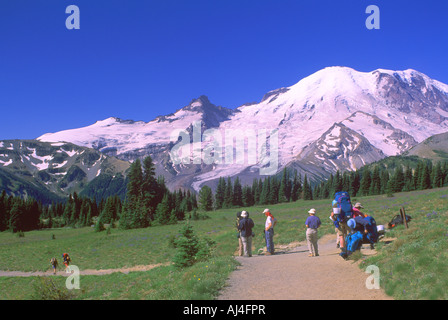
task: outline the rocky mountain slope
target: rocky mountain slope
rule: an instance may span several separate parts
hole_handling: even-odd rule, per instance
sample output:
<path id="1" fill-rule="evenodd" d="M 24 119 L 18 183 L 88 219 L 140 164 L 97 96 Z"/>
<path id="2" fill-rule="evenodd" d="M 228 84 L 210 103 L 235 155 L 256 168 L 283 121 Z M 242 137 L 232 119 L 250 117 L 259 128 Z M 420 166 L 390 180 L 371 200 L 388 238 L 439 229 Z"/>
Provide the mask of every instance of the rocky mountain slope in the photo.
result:
<path id="1" fill-rule="evenodd" d="M 107 156 L 96 150 L 69 143 L 51 143 L 32 140 L 5 140 L 0 142 L 0 187 L 10 194 L 35 197 L 47 202 L 61 199 L 73 192 L 81 192 L 93 182 L 100 180 L 110 180 L 117 179 L 123 182 L 130 163 L 111 157 Z M 100 190 L 96 191 L 101 194 Z"/>
<path id="2" fill-rule="evenodd" d="M 312 180 L 319 180 L 338 170 L 354 170 L 365 164 L 389 156 L 401 154 L 431 136 L 448 131 L 448 86 L 414 70 L 396 71 L 380 69 L 370 72 L 361 72 L 345 67 L 328 67 L 303 79 L 293 86 L 278 89 L 267 93 L 259 103 L 246 104 L 234 110 L 215 106 L 205 96 L 192 100 L 190 104 L 170 115 L 159 117 L 149 122 L 137 122 L 111 118 L 96 123 L 88 127 L 46 134 L 37 139 L 41 141 L 54 142 L 65 141 L 98 150 L 105 154 L 129 161 L 149 155 L 153 157 L 158 174 L 164 174 L 169 188 L 192 187 L 197 190 L 204 184 L 212 185 L 221 176 L 239 176 L 243 183 L 250 183 L 254 177 L 264 177 L 263 169 L 270 167 L 278 172 L 285 166 L 298 169 L 303 175 L 308 174 Z M 173 147 L 183 158 L 183 162 L 175 162 L 172 157 Z M 181 152 L 177 147 L 182 144 Z"/>

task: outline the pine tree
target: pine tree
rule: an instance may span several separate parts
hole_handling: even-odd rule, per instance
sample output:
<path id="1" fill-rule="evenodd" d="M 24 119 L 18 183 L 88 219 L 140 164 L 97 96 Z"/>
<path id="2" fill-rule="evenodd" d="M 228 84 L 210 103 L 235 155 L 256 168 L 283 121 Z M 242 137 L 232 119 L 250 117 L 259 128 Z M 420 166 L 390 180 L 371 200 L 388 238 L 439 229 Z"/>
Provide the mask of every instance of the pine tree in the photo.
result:
<path id="1" fill-rule="evenodd" d="M 96 224 L 95 225 L 95 232 L 100 232 L 105 230 L 104 221 L 103 223 L 102 216 L 100 215 L 97 220 Z"/>
<path id="2" fill-rule="evenodd" d="M 228 177 L 226 185 L 225 197 L 224 202 L 224 208 L 231 208 L 233 204 L 233 187 L 232 182 L 230 177 Z"/>
<path id="3" fill-rule="evenodd" d="M 398 166 L 395 170 L 395 172 L 393 177 L 394 187 L 393 185 L 394 191 L 395 192 L 400 192 L 403 190 L 405 183 L 404 179 L 404 175 L 402 166 Z"/>
<path id="4" fill-rule="evenodd" d="M 303 185 L 303 199 L 306 200 L 313 200 L 313 196 L 311 187 L 308 183 L 307 175 L 305 174 Z"/>
<path id="5" fill-rule="evenodd" d="M 141 199 L 142 195 L 143 173 L 140 159 L 137 158 L 131 165 L 129 171 L 128 177 L 129 181 L 127 187 L 127 199 L 132 203 L 136 203 Z"/>
<path id="6" fill-rule="evenodd" d="M 155 218 L 157 222 L 163 225 L 169 224 L 171 216 L 171 214 L 172 208 L 171 210 L 169 195 L 167 194 L 166 193 L 161 203 L 158 204 L 156 210 Z"/>
<path id="7" fill-rule="evenodd" d="M 268 180 L 270 184 L 270 188 L 269 186 L 270 191 L 268 194 L 268 200 L 267 198 L 268 204 L 276 204 L 278 203 L 278 199 L 279 185 L 278 181 L 276 177 L 277 176 L 273 176 L 269 179 Z"/>
<path id="8" fill-rule="evenodd" d="M 387 193 L 387 191 L 389 180 L 389 174 L 387 170 L 382 170 L 381 173 L 381 194 L 383 194 Z M 392 192 L 391 189 L 390 192 Z"/>
<path id="9" fill-rule="evenodd" d="M 216 209 L 220 209 L 223 208 L 225 197 L 226 187 L 226 183 L 224 178 L 220 176 L 215 194 L 215 207 Z"/>
<path id="10" fill-rule="evenodd" d="M 412 169 L 408 166 L 407 165 L 404 172 L 404 176 L 405 184 L 403 190 L 404 191 L 411 191 L 415 190 L 414 186 L 413 185 L 413 176 Z"/>
<path id="11" fill-rule="evenodd" d="M 287 202 L 289 201 L 289 197 L 287 197 L 287 177 L 286 166 L 283 170 L 282 174 L 282 178 L 280 184 L 278 196 L 278 202 L 281 203 Z"/>
<path id="12" fill-rule="evenodd" d="M 108 224 L 112 223 L 113 220 L 117 218 L 117 214 L 116 201 L 114 197 L 108 197 L 106 201 L 106 203 L 102 212 L 101 215 L 102 220 L 104 224 Z"/>
<path id="13" fill-rule="evenodd" d="M 266 178 L 268 179 L 264 179 L 262 186 L 262 190 L 260 196 L 260 204 L 263 205 L 269 204 L 269 193 L 271 192 L 270 187 L 270 177 Z"/>
<path id="14" fill-rule="evenodd" d="M 443 186 L 443 182 L 442 167 L 440 162 L 439 162 L 433 167 L 432 182 L 433 188 L 439 188 Z"/>
<path id="15" fill-rule="evenodd" d="M 342 180 L 342 190 L 347 191 L 351 190 L 350 189 L 351 183 L 351 175 L 347 171 L 343 173 Z"/>
<path id="16" fill-rule="evenodd" d="M 8 226 L 8 222 L 9 218 L 7 215 L 6 206 L 6 192 L 7 191 L 3 190 L 0 196 L 0 232 L 7 230 Z"/>
<path id="17" fill-rule="evenodd" d="M 246 187 L 243 187 L 243 206 L 248 207 L 250 207 L 254 205 L 255 204 L 254 201 L 253 195 L 252 188 L 248 186 L 244 186 Z"/>
<path id="18" fill-rule="evenodd" d="M 291 201 L 296 201 L 301 197 L 302 191 L 302 184 L 301 177 L 300 173 L 298 177 L 297 172 L 297 170 L 295 170 L 294 177 L 292 184 L 291 197 Z"/>
<path id="19" fill-rule="evenodd" d="M 15 200 L 12 206 L 10 213 L 9 226 L 9 230 L 13 232 L 14 233 L 21 231 L 23 231 L 23 219 L 24 217 L 23 208 L 20 202 L 20 199 L 16 200 Z"/>
<path id="20" fill-rule="evenodd" d="M 175 267 L 179 268 L 183 268 L 188 267 L 192 265 L 196 262 L 196 255 L 199 250 L 199 241 L 195 234 L 191 225 L 188 223 L 181 229 L 181 234 L 179 238 L 175 240 L 176 253 L 175 254 L 172 261 L 173 261 Z"/>
<path id="21" fill-rule="evenodd" d="M 126 201 L 125 206 L 126 204 L 125 212 L 122 213 L 124 219 L 120 219 L 120 224 L 123 223 L 123 227 L 121 227 L 125 229 L 130 228 L 132 229 L 137 228 L 144 228 L 149 226 L 150 218 L 148 214 L 143 196 L 142 188 L 143 182 L 143 175 L 141 163 L 138 157 L 131 165 L 129 170 L 128 179 L 129 181 L 127 187 Z"/>
<path id="22" fill-rule="evenodd" d="M 260 186 L 258 182 L 258 179 L 254 178 L 253 181 L 252 186 L 252 190 L 253 204 L 259 204 L 260 198 L 261 190 Z"/>
<path id="23" fill-rule="evenodd" d="M 143 162 L 143 172 L 141 189 L 143 200 L 144 207 L 152 221 L 154 213 L 157 203 L 157 199 L 158 185 L 157 181 L 155 177 L 155 170 L 153 162 L 151 157 L 147 156 Z"/>
<path id="24" fill-rule="evenodd" d="M 380 176 L 379 167 L 377 166 L 375 166 L 371 177 L 371 183 L 369 193 L 371 195 L 376 195 L 380 194 L 381 190 L 381 180 Z"/>
<path id="25" fill-rule="evenodd" d="M 360 174 L 358 170 L 356 170 L 353 174 L 353 178 L 351 180 L 350 193 L 354 198 L 358 193 L 360 189 L 361 183 L 361 181 Z"/>
<path id="26" fill-rule="evenodd" d="M 334 185 L 333 189 L 334 193 L 338 192 L 343 191 L 342 188 L 342 178 L 339 170 L 337 170 L 336 174 L 333 181 Z"/>
<path id="27" fill-rule="evenodd" d="M 235 180 L 233 190 L 233 205 L 239 207 L 243 206 L 243 198 L 242 187 L 238 176 Z"/>
<path id="28" fill-rule="evenodd" d="M 364 171 L 363 169 L 363 172 L 360 185 L 360 189 L 361 195 L 367 196 L 368 195 L 369 195 L 371 180 L 371 174 L 370 172 L 366 167 Z"/>
<path id="29" fill-rule="evenodd" d="M 425 165 L 422 170 L 420 179 L 419 180 L 419 188 L 417 189 L 421 190 L 430 189 L 431 187 L 431 181 L 430 174 L 430 170 L 428 165 Z"/>
<path id="30" fill-rule="evenodd" d="M 213 208 L 213 199 L 212 192 L 211 188 L 207 186 L 203 186 L 200 191 L 199 194 L 199 208 L 204 211 L 211 211 Z"/>

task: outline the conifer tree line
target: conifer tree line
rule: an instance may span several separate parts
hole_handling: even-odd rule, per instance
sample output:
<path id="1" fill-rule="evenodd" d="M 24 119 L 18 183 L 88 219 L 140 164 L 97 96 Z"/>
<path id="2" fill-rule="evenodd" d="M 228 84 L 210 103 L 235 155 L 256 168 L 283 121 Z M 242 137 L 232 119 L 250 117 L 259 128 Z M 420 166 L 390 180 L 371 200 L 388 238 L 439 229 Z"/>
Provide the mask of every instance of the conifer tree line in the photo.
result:
<path id="1" fill-rule="evenodd" d="M 199 207 L 206 212 L 215 209 L 238 207 L 248 207 L 256 205 L 265 205 L 296 201 L 300 199 L 306 200 L 323 199 L 331 199 L 337 191 L 348 191 L 351 196 L 364 196 L 384 194 L 390 195 L 397 192 L 421 190 L 448 186 L 448 162 L 439 161 L 435 165 L 429 160 L 418 160 L 414 166 L 400 164 L 399 159 L 392 170 L 380 165 L 372 165 L 366 166 L 356 171 L 337 172 L 330 175 L 329 179 L 318 184 L 311 185 L 306 174 L 303 179 L 295 170 L 292 176 L 285 167 L 281 176 L 271 176 L 264 179 L 254 179 L 252 185 L 242 187 L 238 176 L 232 184 L 231 178 L 220 178 L 214 196 L 208 186 L 204 186 L 199 194 Z"/>
<path id="2" fill-rule="evenodd" d="M 97 203 L 96 199 L 79 196 L 76 192 L 70 195 L 65 203 L 53 203 L 49 205 L 44 205 L 40 202 L 32 198 L 24 199 L 20 197 L 8 196 L 4 190 L 0 195 L 0 232 L 8 230 L 13 232 L 28 231 L 44 228 L 73 227 L 83 227 L 95 225 L 95 231 L 104 230 L 104 225 L 117 226 L 123 229 L 142 228 L 148 227 L 155 223 L 160 224 L 170 224 L 186 218 L 196 217 L 195 212 L 198 208 L 196 194 L 187 190 L 179 190 L 172 192 L 167 189 L 163 176 L 156 178 L 153 163 L 151 157 L 146 157 L 142 162 L 138 159 L 130 166 L 126 197 L 123 201 L 116 195 L 102 199 Z"/>
<path id="3" fill-rule="evenodd" d="M 188 190 L 169 191 L 162 176 L 156 178 L 154 166 L 151 157 L 147 157 L 142 162 L 138 159 L 132 164 L 129 171 L 126 197 L 123 201 L 117 196 L 111 196 L 98 202 L 94 199 L 80 196 L 75 192 L 69 196 L 65 203 L 55 203 L 45 205 L 31 198 L 27 199 L 7 195 L 4 190 L 0 195 L 0 231 L 9 230 L 13 232 L 26 231 L 44 228 L 96 226 L 95 230 L 100 231 L 104 229 L 104 225 L 118 226 L 123 229 L 144 228 L 156 224 L 171 224 L 186 218 L 198 218 L 197 209 L 204 211 L 237 207 L 250 207 L 256 205 L 267 205 L 288 202 L 293 202 L 298 200 L 331 199 L 337 191 L 347 191 L 353 196 L 365 196 L 427 189 L 448 186 L 448 161 L 434 163 L 429 160 L 416 160 L 411 165 L 399 158 L 387 166 L 376 164 L 366 166 L 357 171 L 337 172 L 321 183 L 313 185 L 309 182 L 307 175 L 302 176 L 295 171 L 284 169 L 279 175 L 269 176 L 264 179 L 254 179 L 252 185 L 242 185 L 237 176 L 233 182 L 230 177 L 220 178 L 214 194 L 209 186 L 202 187 L 197 197 L 195 193 Z"/>
<path id="4" fill-rule="evenodd" d="M 285 167 L 281 176 L 269 176 L 264 179 L 254 179 L 252 185 L 248 185 L 242 186 L 238 177 L 236 177 L 233 183 L 230 177 L 225 178 L 221 177 L 218 182 L 217 187 L 213 196 L 210 188 L 207 186 L 202 187 L 199 196 L 199 208 L 205 211 L 209 211 L 213 209 L 217 209 L 237 207 L 248 207 L 256 205 L 266 205 L 294 201 L 301 199 L 312 200 L 312 191 L 306 173 L 302 182 L 302 176 L 295 170 L 292 175 Z"/>
<path id="5" fill-rule="evenodd" d="M 342 174 L 338 171 L 327 180 L 321 183 L 313 188 L 313 195 L 315 199 L 323 199 L 332 198 L 337 191 L 348 191 L 351 196 L 364 196 L 385 194 L 390 195 L 394 193 L 419 190 L 423 190 L 448 186 L 448 162 L 444 161 L 440 161 L 434 164 L 429 160 L 417 160 L 413 166 L 406 164 L 402 164 L 398 160 L 394 160 L 398 163 L 392 163 L 394 168 L 392 169 L 380 164 L 366 166 L 357 171 L 345 172 Z"/>

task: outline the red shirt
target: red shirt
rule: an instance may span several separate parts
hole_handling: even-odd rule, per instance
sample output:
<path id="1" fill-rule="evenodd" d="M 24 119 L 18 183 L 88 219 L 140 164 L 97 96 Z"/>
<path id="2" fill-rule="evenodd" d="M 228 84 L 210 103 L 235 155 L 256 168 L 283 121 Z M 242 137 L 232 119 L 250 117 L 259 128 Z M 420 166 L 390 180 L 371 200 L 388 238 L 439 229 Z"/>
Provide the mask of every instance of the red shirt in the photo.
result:
<path id="1" fill-rule="evenodd" d="M 357 208 L 353 208 L 353 218 L 354 218 L 358 216 L 365 217 L 365 215 Z"/>

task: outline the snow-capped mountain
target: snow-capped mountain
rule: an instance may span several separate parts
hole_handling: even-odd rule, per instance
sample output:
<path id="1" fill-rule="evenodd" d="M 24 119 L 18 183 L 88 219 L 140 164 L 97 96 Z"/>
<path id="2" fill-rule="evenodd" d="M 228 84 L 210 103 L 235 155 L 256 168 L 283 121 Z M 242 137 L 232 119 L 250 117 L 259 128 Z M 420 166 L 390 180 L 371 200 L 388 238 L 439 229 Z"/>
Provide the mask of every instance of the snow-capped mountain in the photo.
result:
<path id="1" fill-rule="evenodd" d="M 0 185 L 1 189 L 7 190 L 9 194 L 36 196 L 42 200 L 55 200 L 59 197 L 64 197 L 73 192 L 81 192 L 93 180 L 103 178 L 112 179 L 119 174 L 123 182 L 126 171 L 129 167 L 129 163 L 103 154 L 95 150 L 64 142 L 50 143 L 33 140 L 5 140 L 0 142 Z"/>
<path id="2" fill-rule="evenodd" d="M 274 163 L 268 156 L 276 155 L 274 168 L 281 170 L 285 165 L 297 168 L 304 173 L 312 173 L 316 180 L 339 170 L 354 170 L 363 165 L 390 155 L 398 155 L 432 135 L 448 131 L 448 86 L 414 70 L 396 71 L 380 69 L 370 72 L 359 72 L 347 67 L 329 67 L 312 74 L 292 86 L 278 89 L 267 93 L 259 103 L 246 104 L 234 110 L 214 106 L 203 96 L 171 115 L 159 117 L 149 122 L 136 122 L 110 118 L 87 127 L 42 135 L 38 140 L 51 142 L 66 141 L 96 149 L 124 160 L 130 160 L 150 154 L 154 158 L 158 174 L 164 174 L 170 187 L 192 187 L 197 190 L 205 183 L 210 184 L 221 176 L 240 176 L 244 182 L 250 183 L 254 177 L 259 177 L 262 169 Z M 189 135 L 190 149 L 186 149 L 188 156 L 195 157 L 194 150 L 211 148 L 215 162 L 174 163 L 169 153 L 179 141 L 173 140 L 173 133 L 183 130 Z M 225 138 L 231 132 L 237 138 L 244 139 L 244 150 L 236 144 L 229 145 Z M 214 128 L 214 139 L 195 140 L 194 127 L 200 122 L 199 138 L 210 137 L 205 134 Z M 222 159 L 233 159 L 233 153 L 238 151 L 246 157 L 239 163 L 237 152 L 232 163 Z M 257 148 L 255 163 L 248 158 L 252 148 Z M 256 144 L 250 139 L 257 136 Z"/>

